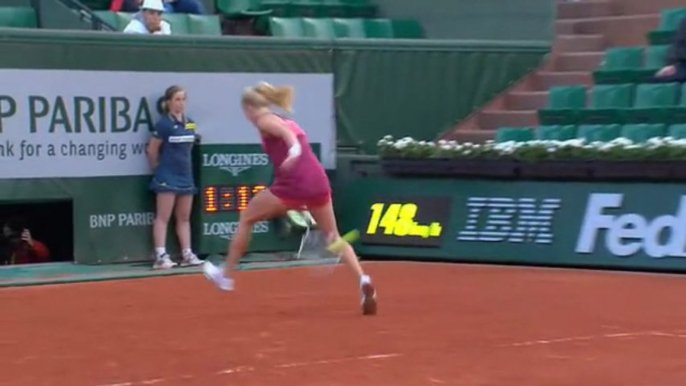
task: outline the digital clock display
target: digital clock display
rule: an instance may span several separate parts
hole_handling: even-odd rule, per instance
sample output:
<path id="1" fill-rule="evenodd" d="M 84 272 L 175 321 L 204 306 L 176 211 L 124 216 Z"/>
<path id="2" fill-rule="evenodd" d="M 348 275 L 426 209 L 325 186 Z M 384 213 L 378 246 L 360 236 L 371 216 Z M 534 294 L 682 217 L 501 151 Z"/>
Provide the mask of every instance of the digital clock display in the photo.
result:
<path id="1" fill-rule="evenodd" d="M 392 198 L 378 199 L 369 206 L 367 220 L 360 240 L 366 244 L 404 245 L 408 246 L 439 247 L 441 243 L 441 238 L 448 224 L 452 200 L 447 197 L 423 197 L 419 198 L 404 198 L 400 199 Z"/>
<path id="2" fill-rule="evenodd" d="M 205 213 L 213 213 L 241 211 L 245 209 L 252 198 L 258 193 L 267 188 L 266 184 L 255 184 L 253 185 L 231 185 L 211 186 L 203 188 L 203 207 Z"/>

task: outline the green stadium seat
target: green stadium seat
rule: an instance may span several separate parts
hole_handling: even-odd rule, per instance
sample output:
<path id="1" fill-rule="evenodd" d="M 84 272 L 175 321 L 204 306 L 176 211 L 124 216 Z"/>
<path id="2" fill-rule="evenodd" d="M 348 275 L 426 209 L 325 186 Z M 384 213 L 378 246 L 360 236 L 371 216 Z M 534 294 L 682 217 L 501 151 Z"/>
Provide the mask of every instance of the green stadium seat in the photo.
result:
<path id="1" fill-rule="evenodd" d="M 396 19 L 392 20 L 393 32 L 394 38 L 407 39 L 419 39 L 424 38 L 424 32 L 422 27 L 418 20 L 412 19 Z"/>
<path id="2" fill-rule="evenodd" d="M 654 46 L 647 46 L 646 51 L 645 63 L 644 68 L 651 71 L 651 75 L 655 75 L 653 73 L 662 68 L 666 65 L 666 58 L 668 54 L 670 47 L 669 45 L 658 45 Z"/>
<path id="3" fill-rule="evenodd" d="M 640 84 L 636 89 L 634 102 L 632 107 L 623 112 L 624 117 L 623 121 L 630 123 L 659 123 L 668 121 L 670 112 L 676 107 L 678 98 L 679 84 L 675 83 L 668 83 L 664 84 Z"/>
<path id="4" fill-rule="evenodd" d="M 567 86 L 563 87 L 554 87 L 550 89 L 547 108 L 538 111 L 539 120 L 542 125 L 575 124 L 578 119 L 578 111 L 586 107 L 586 99 L 587 89 L 583 86 Z"/>
<path id="5" fill-rule="evenodd" d="M 613 48 L 607 50 L 605 59 L 598 70 L 593 73 L 595 83 L 600 84 L 635 83 L 636 71 L 643 68 L 643 48 L 639 47 L 631 47 L 629 48 Z"/>
<path id="6" fill-rule="evenodd" d="M 686 139 L 686 124 L 673 124 L 668 127 L 668 131 L 667 135 L 670 137 L 677 139 Z"/>
<path id="7" fill-rule="evenodd" d="M 540 126 L 535 129 L 535 139 L 540 140 L 549 140 L 564 141 L 573 139 L 577 138 L 577 127 L 573 125 L 543 125 L 545 126 Z"/>
<path id="8" fill-rule="evenodd" d="M 649 139 L 657 137 L 665 137 L 666 133 L 666 128 L 664 124 L 629 124 L 623 126 L 621 130 L 621 137 L 629 139 L 635 143 L 640 143 L 647 142 Z"/>
<path id="9" fill-rule="evenodd" d="M 632 107 L 634 86 L 631 84 L 620 84 L 616 85 L 598 85 L 594 86 L 592 94 L 590 107 L 579 111 L 579 122 L 585 124 L 605 124 L 622 123 L 622 111 Z"/>
<path id="10" fill-rule="evenodd" d="M 188 14 L 188 23 L 189 29 L 191 34 L 196 35 L 200 35 L 221 36 L 222 34 L 221 23 L 218 15 L 200 15 Z"/>
<path id="11" fill-rule="evenodd" d="M 588 142 L 609 142 L 619 137 L 621 133 L 621 125 L 615 124 L 609 125 L 580 125 L 578 128 L 578 138 L 584 139 Z"/>
<path id="12" fill-rule="evenodd" d="M 249 17 L 267 15 L 273 12 L 269 9 L 262 9 L 260 0 L 216 0 L 215 6 L 218 12 L 230 18 L 242 17 L 251 16 Z"/>
<path id="13" fill-rule="evenodd" d="M 353 38 L 362 39 L 366 37 L 365 32 L 363 19 L 359 18 L 337 18 L 333 20 L 335 33 L 337 38 Z"/>
<path id="14" fill-rule="evenodd" d="M 670 108 L 665 108 L 666 112 L 665 113 L 666 117 L 661 121 L 664 123 L 678 124 L 686 122 L 686 83 L 677 86 L 680 90 L 680 96 L 675 106 Z"/>
<path id="15" fill-rule="evenodd" d="M 499 143 L 512 141 L 519 142 L 524 142 L 529 141 L 534 139 L 534 132 L 533 128 L 528 127 L 520 128 L 514 128 L 504 127 L 497 130 L 495 138 L 495 142 Z"/>
<path id="16" fill-rule="evenodd" d="M 367 0 L 327 0 L 330 1 L 334 1 L 339 2 L 345 6 L 347 10 L 348 17 L 373 18 L 377 16 L 378 11 L 378 7 Z"/>
<path id="17" fill-rule="evenodd" d="M 37 28 L 37 16 L 35 10 L 29 7 L 0 7 L 0 27 L 7 28 Z"/>
<path id="18" fill-rule="evenodd" d="M 170 24 L 172 33 L 174 35 L 188 35 L 191 33 L 190 30 L 189 20 L 186 14 L 179 14 L 165 13 L 162 18 Z"/>
<path id="19" fill-rule="evenodd" d="M 123 31 L 124 29 L 132 19 L 134 14 L 130 13 L 119 12 L 103 11 L 95 11 L 95 14 L 113 27 L 118 31 Z"/>
<path id="20" fill-rule="evenodd" d="M 269 27 L 270 31 L 273 36 L 289 38 L 295 38 L 304 37 L 304 32 L 303 28 L 302 19 L 298 18 L 292 18 L 270 17 L 269 20 Z"/>
<path id="21" fill-rule="evenodd" d="M 288 9 L 289 9 L 288 13 L 292 16 L 301 17 L 323 17 L 328 16 L 328 14 L 322 0 L 290 0 Z"/>
<path id="22" fill-rule="evenodd" d="M 393 38 L 393 27 L 391 19 L 365 19 L 365 33 L 368 38 Z"/>
<path id="23" fill-rule="evenodd" d="M 334 39 L 336 36 L 334 29 L 334 25 L 332 19 L 326 18 L 303 18 L 302 22 L 304 37 L 323 39 Z"/>
<path id="24" fill-rule="evenodd" d="M 328 17 L 337 18 L 341 18 L 358 17 L 353 11 L 350 7 L 340 0 L 322 0 L 323 7 L 322 12 Z"/>
<path id="25" fill-rule="evenodd" d="M 686 8 L 671 8 L 662 10 L 660 25 L 658 29 L 650 32 L 649 31 L 648 38 L 650 45 L 659 45 L 670 44 L 682 18 L 686 16 Z"/>

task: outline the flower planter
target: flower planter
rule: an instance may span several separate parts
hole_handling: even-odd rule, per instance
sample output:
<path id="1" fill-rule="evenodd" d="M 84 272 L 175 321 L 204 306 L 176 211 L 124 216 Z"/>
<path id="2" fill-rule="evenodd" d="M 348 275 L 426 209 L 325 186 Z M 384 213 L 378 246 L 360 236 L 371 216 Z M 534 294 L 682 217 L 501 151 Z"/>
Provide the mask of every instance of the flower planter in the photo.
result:
<path id="1" fill-rule="evenodd" d="M 559 160 L 551 160 L 549 161 L 525 162 L 520 162 L 519 167 L 519 174 L 522 179 L 543 180 L 587 180 L 591 179 L 590 163 L 586 161 L 577 161 L 571 160 L 567 161 Z"/>
<path id="2" fill-rule="evenodd" d="M 673 161 L 595 161 L 591 163 L 593 178 L 596 180 L 648 181 L 666 181 L 672 179 Z"/>
<path id="3" fill-rule="evenodd" d="M 498 178 L 516 178 L 517 165 L 515 161 L 510 159 L 494 160 L 448 159 L 382 159 L 381 164 L 383 171 L 388 174 L 399 176 L 430 177 L 470 177 L 475 178 L 479 177 Z"/>
<path id="4" fill-rule="evenodd" d="M 686 161 L 674 161 L 672 162 L 671 163 L 671 174 L 672 180 L 681 181 L 686 181 Z"/>

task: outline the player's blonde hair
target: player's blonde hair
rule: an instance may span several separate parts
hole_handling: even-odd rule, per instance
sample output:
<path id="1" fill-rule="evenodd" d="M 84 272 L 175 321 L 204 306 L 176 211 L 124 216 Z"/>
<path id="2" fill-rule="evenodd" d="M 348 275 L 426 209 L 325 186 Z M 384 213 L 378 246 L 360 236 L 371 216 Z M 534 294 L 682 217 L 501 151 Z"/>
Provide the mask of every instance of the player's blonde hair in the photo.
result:
<path id="1" fill-rule="evenodd" d="M 273 105 L 291 113 L 294 96 L 294 89 L 290 86 L 282 86 L 276 87 L 266 82 L 261 82 L 254 87 L 250 87 L 245 90 L 242 97 L 242 103 L 254 107 L 268 107 Z"/>

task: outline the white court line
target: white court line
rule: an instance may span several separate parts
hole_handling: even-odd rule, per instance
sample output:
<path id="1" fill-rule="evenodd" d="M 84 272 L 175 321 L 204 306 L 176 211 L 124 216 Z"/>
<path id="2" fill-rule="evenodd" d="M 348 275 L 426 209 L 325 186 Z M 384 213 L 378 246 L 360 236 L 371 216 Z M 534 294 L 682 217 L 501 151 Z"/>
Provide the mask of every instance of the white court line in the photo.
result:
<path id="1" fill-rule="evenodd" d="M 645 337 L 657 337 L 680 338 L 686 338 L 686 334 L 657 331 L 644 331 L 640 332 L 615 333 L 590 336 L 582 336 L 568 337 L 553 339 L 540 339 L 522 342 L 501 345 L 498 347 L 519 347 L 554 344 L 587 341 L 609 339 Z"/>
<path id="2" fill-rule="evenodd" d="M 274 365 L 271 366 L 272 369 L 280 369 L 300 367 L 334 364 L 353 361 L 376 360 L 393 358 L 403 356 L 399 353 L 392 353 L 388 354 L 381 354 L 333 359 L 304 362 L 297 362 Z M 102 384 L 97 386 L 126 386 L 149 385 L 159 384 L 164 382 L 176 380 L 186 380 L 194 378 L 191 374 L 178 377 L 170 378 L 166 379 L 162 378 L 140 381 L 133 381 L 120 383 Z M 259 369 L 249 366 L 238 366 L 238 367 L 221 370 L 214 373 L 213 375 L 217 376 L 247 372 L 253 372 Z"/>

